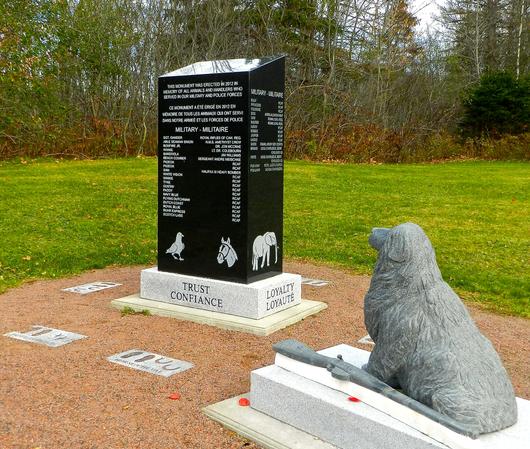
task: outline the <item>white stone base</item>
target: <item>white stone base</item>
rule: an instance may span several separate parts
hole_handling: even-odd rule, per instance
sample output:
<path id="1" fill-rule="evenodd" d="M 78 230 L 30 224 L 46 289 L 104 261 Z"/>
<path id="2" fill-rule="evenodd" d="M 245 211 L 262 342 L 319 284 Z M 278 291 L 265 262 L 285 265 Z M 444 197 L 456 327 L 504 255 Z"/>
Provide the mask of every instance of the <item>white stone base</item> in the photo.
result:
<path id="1" fill-rule="evenodd" d="M 475 440 L 456 433 L 389 399 L 351 382 L 334 379 L 326 369 L 311 366 L 277 354 L 275 365 L 252 371 L 250 401 L 253 408 L 272 417 L 309 433 L 342 449 L 395 449 L 400 447 L 426 449 L 449 447 L 453 449 L 526 449 L 530 436 L 530 401 L 517 398 L 519 416 L 517 424 L 501 431 L 483 435 Z M 345 345 L 340 345 L 318 352 L 333 357 L 341 354 L 344 360 L 359 367 L 368 360 L 369 352 Z M 348 402 L 349 395 L 358 398 L 361 402 Z"/>
<path id="2" fill-rule="evenodd" d="M 158 271 L 156 267 L 141 271 L 141 298 L 183 306 L 255 319 L 259 319 L 297 305 L 301 302 L 301 275 L 285 273 L 249 284 L 243 284 L 212 279 Z"/>
<path id="3" fill-rule="evenodd" d="M 307 433 L 275 419 L 250 407 L 239 405 L 239 399 L 243 397 L 249 398 L 248 393 L 228 399 L 208 406 L 202 409 L 205 415 L 232 431 L 258 444 L 260 448 L 269 449 L 337 449 L 336 447 L 317 438 Z"/>
<path id="4" fill-rule="evenodd" d="M 297 305 L 260 319 L 254 319 L 221 313 L 180 306 L 163 302 L 143 299 L 136 294 L 110 301 L 112 306 L 120 310 L 126 307 L 139 311 L 148 310 L 151 314 L 169 317 L 217 327 L 228 330 L 244 332 L 260 336 L 266 336 L 300 321 L 327 308 L 325 303 L 317 301 L 303 300 Z"/>
<path id="5" fill-rule="evenodd" d="M 250 398 L 251 407 L 258 411 L 310 434 L 341 449 L 395 449 L 399 448 L 416 449 L 440 449 L 444 446 L 402 423 L 362 402 L 352 402 L 348 400 L 349 395 L 324 386 L 287 371 L 274 365 L 252 371 Z"/>

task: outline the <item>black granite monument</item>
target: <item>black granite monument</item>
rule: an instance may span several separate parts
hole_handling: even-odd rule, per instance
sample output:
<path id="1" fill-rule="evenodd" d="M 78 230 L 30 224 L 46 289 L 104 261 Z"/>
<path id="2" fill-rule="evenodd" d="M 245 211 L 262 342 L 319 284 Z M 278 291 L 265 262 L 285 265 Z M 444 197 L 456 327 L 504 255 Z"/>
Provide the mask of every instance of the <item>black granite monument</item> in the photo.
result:
<path id="1" fill-rule="evenodd" d="M 159 82 L 158 149 L 159 153 L 158 172 L 159 185 L 158 202 L 158 269 L 162 271 L 210 278 L 246 284 L 282 273 L 283 203 L 283 141 L 285 57 L 269 57 L 260 59 L 240 59 L 199 62 L 161 76 Z"/>

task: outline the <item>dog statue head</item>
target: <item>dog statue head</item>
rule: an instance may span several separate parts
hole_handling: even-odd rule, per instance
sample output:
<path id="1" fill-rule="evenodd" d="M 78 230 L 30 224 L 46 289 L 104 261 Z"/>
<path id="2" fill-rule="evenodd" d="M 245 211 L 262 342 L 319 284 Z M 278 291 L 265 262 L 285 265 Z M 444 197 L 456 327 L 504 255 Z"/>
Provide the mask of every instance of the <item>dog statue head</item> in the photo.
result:
<path id="1" fill-rule="evenodd" d="M 379 252 L 378 259 L 374 274 L 397 275 L 406 279 L 422 279 L 425 275 L 430 279 L 423 279 L 431 282 L 435 279 L 441 279 L 441 274 L 437 265 L 435 252 L 428 238 L 420 226 L 413 223 L 405 223 L 392 228 L 374 228 L 369 238 L 370 245 Z"/>

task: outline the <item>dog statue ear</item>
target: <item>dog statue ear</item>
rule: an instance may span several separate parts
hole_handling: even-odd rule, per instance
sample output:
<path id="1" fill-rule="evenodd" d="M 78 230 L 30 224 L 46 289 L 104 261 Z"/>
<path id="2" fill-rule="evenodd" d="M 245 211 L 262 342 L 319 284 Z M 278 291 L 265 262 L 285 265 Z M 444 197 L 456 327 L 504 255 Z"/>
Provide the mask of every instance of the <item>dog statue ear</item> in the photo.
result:
<path id="1" fill-rule="evenodd" d="M 388 257 L 393 261 L 398 263 L 402 263 L 410 258 L 410 249 L 406 238 L 406 234 L 398 230 L 394 230 L 394 232 L 390 232 L 388 236 L 387 241 L 385 245 L 388 249 Z"/>

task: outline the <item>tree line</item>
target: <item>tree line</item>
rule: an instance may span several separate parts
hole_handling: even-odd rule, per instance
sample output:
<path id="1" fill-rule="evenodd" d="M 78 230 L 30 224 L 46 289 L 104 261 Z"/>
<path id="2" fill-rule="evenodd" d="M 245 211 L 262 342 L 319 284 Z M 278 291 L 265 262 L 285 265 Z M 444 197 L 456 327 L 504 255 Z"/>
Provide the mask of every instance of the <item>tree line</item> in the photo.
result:
<path id="1" fill-rule="evenodd" d="M 280 54 L 287 54 L 286 105 L 286 149 L 287 157 L 392 162 L 441 159 L 459 157 L 529 158 L 528 101 L 523 98 L 530 89 L 530 0 L 449 0 L 443 4 L 436 28 L 419 31 L 410 3 L 405 0 L 3 0 L 0 5 L 0 158 L 44 155 L 86 157 L 156 154 L 157 76 L 197 61 L 241 57 L 248 58 Z M 473 122 L 474 93 L 483 78 L 493 75 L 510 78 L 523 109 L 520 128 L 506 130 Z"/>

